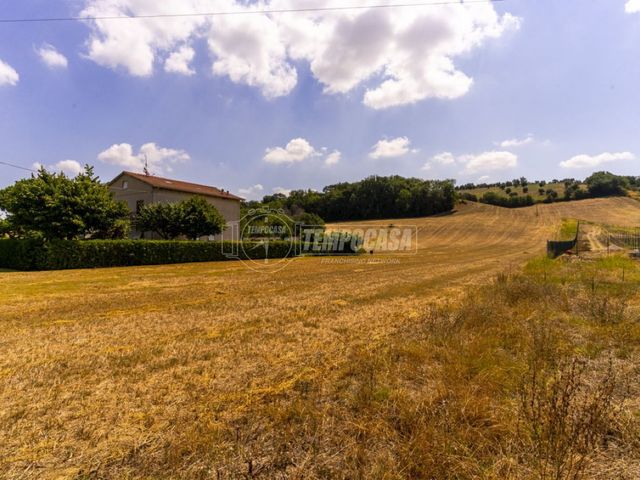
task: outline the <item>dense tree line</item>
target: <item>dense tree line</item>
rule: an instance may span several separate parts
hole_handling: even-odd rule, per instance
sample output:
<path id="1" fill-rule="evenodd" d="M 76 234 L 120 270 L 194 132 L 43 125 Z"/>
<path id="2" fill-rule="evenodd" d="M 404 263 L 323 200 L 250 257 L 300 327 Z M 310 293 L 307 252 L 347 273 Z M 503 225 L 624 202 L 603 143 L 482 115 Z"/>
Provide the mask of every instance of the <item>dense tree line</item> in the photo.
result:
<path id="1" fill-rule="evenodd" d="M 282 208 L 295 215 L 304 212 L 316 214 L 326 221 L 359 220 L 388 218 L 417 217 L 447 212 L 454 208 L 456 198 L 453 181 L 427 181 L 415 178 L 406 178 L 399 176 L 382 177 L 378 176 L 371 176 L 360 181 L 351 183 L 345 182 L 327 186 L 320 192 L 312 190 L 294 190 L 288 195 L 270 195 L 263 198 L 262 204 Z M 249 202 L 248 206 L 257 205 L 257 202 Z"/>

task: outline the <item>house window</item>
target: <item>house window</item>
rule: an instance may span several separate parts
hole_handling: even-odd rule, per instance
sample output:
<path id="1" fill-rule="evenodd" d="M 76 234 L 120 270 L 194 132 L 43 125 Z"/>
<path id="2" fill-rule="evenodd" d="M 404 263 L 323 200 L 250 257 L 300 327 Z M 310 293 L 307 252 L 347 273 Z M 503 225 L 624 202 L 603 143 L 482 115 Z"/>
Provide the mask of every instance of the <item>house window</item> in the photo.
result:
<path id="1" fill-rule="evenodd" d="M 136 201 L 136 212 L 137 214 L 141 212 L 140 211 L 144 206 L 144 200 L 140 200 Z"/>
<path id="2" fill-rule="evenodd" d="M 123 181 L 122 186 L 123 189 L 128 189 L 128 181 L 124 180 L 126 181 Z"/>

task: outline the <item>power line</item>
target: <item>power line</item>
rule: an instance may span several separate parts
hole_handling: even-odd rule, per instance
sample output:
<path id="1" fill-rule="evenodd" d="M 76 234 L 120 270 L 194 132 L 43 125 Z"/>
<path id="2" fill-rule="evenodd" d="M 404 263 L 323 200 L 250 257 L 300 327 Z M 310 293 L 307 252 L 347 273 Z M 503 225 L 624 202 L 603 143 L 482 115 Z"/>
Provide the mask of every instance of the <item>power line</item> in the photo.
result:
<path id="1" fill-rule="evenodd" d="M 0 19 L 0 23 L 34 23 L 57 22 L 96 20 L 118 20 L 194 17 L 233 16 L 237 15 L 299 13 L 308 12 L 323 12 L 357 10 L 370 9 L 379 9 L 400 8 L 434 6 L 451 5 L 482 4 L 490 4 L 506 1 L 504 0 L 439 0 L 441 1 L 414 3 L 390 4 L 380 4 L 357 6 L 323 7 L 247 10 L 188 13 L 162 14 L 122 15 L 107 16 L 63 17 L 25 18 Z"/>
<path id="2" fill-rule="evenodd" d="M 33 172 L 37 172 L 37 170 L 14 164 L 2 161 L 0 161 L 0 164 L 3 165 L 27 171 Z"/>

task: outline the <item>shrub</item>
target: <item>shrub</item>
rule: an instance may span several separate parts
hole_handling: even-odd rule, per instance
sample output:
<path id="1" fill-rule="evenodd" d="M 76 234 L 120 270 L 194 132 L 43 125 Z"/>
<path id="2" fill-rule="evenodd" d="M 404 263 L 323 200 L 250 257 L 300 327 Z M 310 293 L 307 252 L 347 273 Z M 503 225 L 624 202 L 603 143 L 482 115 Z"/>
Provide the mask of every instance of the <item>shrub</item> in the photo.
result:
<path id="1" fill-rule="evenodd" d="M 172 240 L 183 235 L 191 240 L 195 240 L 203 236 L 214 235 L 221 233 L 225 226 L 225 220 L 215 207 L 206 201 L 203 197 L 195 196 L 183 201 L 175 203 L 156 203 L 145 206 L 138 212 L 135 224 L 141 232 L 154 232 L 166 240 Z"/>
<path id="2" fill-rule="evenodd" d="M 136 216 L 135 221 L 136 228 L 144 234 L 146 232 L 153 232 L 157 234 L 162 238 L 166 240 L 171 240 L 177 238 L 182 232 L 182 227 L 181 223 L 182 215 L 181 209 L 179 203 L 153 203 L 155 204 L 146 205 L 140 209 Z"/>
<path id="3" fill-rule="evenodd" d="M 189 239 L 195 240 L 203 236 L 214 235 L 221 233 L 224 229 L 226 223 L 224 218 L 215 207 L 208 202 L 201 196 L 192 197 L 181 203 L 182 217 L 182 233 Z"/>
<path id="4" fill-rule="evenodd" d="M 474 194 L 467 192 L 463 192 L 459 195 L 461 200 L 471 201 L 476 202 L 478 202 L 478 197 Z"/>
<path id="5" fill-rule="evenodd" d="M 199 242 L 177 241 L 127 240 L 94 240 L 90 241 L 70 240 L 60 240 L 48 242 L 35 239 L 1 239 L 0 244 L 0 267 L 18 270 L 50 270 L 163 264 L 220 261 L 229 260 L 224 252 L 232 252 L 237 245 L 232 242 Z M 251 248 L 245 242 L 244 249 L 240 249 L 239 255 L 250 259 L 283 258 L 291 253 L 291 242 L 269 242 L 269 248 Z M 256 242 L 256 247 L 262 246 Z"/>
<path id="6" fill-rule="evenodd" d="M 557 369 L 545 369 L 543 363 L 534 358 L 530 362 L 529 371 L 525 376 L 521 390 L 519 416 L 523 426 L 524 440 L 529 443 L 532 464 L 538 472 L 538 478 L 551 478 L 559 480 L 581 478 L 589 459 L 610 433 L 612 423 L 619 409 L 619 404 L 614 397 L 614 391 L 619 382 L 610 363 L 605 373 L 596 380 L 588 378 L 589 366 L 585 361 L 575 359 L 561 363 Z"/>

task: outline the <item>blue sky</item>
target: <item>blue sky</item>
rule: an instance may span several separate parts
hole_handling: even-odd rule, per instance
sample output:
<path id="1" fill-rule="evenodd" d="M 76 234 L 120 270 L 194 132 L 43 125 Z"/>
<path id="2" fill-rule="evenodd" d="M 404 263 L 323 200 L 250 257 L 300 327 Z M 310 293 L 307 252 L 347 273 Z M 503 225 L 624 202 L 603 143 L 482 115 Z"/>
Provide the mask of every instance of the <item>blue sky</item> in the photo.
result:
<path id="1" fill-rule="evenodd" d="M 456 178 L 459 182 L 508 179 L 523 175 L 531 179 L 582 177 L 602 168 L 623 174 L 640 174 L 640 3 L 636 0 L 506 0 L 492 5 L 457 5 L 297 14 L 245 15 L 240 18 L 129 20 L 0 24 L 0 160 L 27 167 L 37 164 L 74 171 L 75 162 L 93 164 L 101 178 L 108 180 L 124 169 L 139 169 L 146 154 L 153 173 L 218 186 L 254 199 L 279 189 L 314 188 L 376 174 L 396 174 L 426 178 Z M 148 0 L 0 1 L 0 18 L 156 13 Z M 163 13 L 252 9 L 257 5 L 235 5 L 233 0 L 171 0 L 163 3 Z M 269 9 L 333 4 L 330 0 L 275 0 L 256 6 Z M 29 173 L 0 164 L 0 188 Z M 355 0 L 349 5 L 366 5 L 367 1 Z"/>

